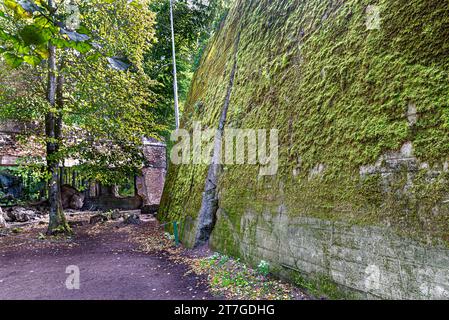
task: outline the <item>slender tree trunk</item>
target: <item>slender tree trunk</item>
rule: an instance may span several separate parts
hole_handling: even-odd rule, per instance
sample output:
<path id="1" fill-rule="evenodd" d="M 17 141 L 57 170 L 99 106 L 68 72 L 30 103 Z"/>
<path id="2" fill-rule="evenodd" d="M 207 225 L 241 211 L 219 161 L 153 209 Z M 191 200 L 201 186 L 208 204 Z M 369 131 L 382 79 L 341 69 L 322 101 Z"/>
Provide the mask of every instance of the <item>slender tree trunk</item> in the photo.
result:
<path id="1" fill-rule="evenodd" d="M 134 177 L 134 196 L 140 195 L 139 194 L 138 185 L 137 181 L 138 183 L 138 178 L 136 174 Z"/>
<path id="2" fill-rule="evenodd" d="M 63 102 L 62 97 L 64 78 L 60 75 L 57 80 L 56 74 L 57 70 L 56 63 L 56 47 L 49 43 L 48 48 L 49 51 L 48 66 L 47 100 L 52 108 L 46 115 L 46 136 L 47 140 L 46 151 L 47 168 L 50 178 L 48 188 L 50 208 L 50 219 L 47 234 L 51 235 L 59 233 L 67 233 L 71 231 L 66 221 L 65 216 L 63 211 L 58 172 L 59 174 L 59 167 L 58 150 L 61 137 L 62 114 L 60 111 L 56 116 L 54 112 L 54 107 L 62 108 Z M 52 15 L 54 15 L 55 7 L 54 1 L 49 0 L 48 5 L 52 10 Z"/>
<path id="3" fill-rule="evenodd" d="M 79 185 L 78 187 L 77 180 L 77 172 L 72 169 L 72 186 L 77 189 L 78 189 Z"/>
<path id="4" fill-rule="evenodd" d="M 59 169 L 59 178 L 60 182 L 59 182 L 61 186 L 65 184 L 64 177 L 64 176 L 66 173 L 66 171 L 64 167 L 62 165 Z"/>
<path id="5" fill-rule="evenodd" d="M 237 68 L 237 59 L 238 47 L 240 39 L 240 34 L 239 34 L 235 44 L 234 61 L 230 76 L 227 92 L 214 142 L 214 147 L 212 161 L 209 167 L 205 183 L 205 188 L 203 195 L 201 208 L 199 214 L 195 240 L 195 247 L 201 246 L 208 242 L 216 221 L 216 213 L 218 209 L 218 193 L 217 187 L 220 174 L 222 167 L 222 142 L 225 125 L 227 120 L 227 116 Z"/>

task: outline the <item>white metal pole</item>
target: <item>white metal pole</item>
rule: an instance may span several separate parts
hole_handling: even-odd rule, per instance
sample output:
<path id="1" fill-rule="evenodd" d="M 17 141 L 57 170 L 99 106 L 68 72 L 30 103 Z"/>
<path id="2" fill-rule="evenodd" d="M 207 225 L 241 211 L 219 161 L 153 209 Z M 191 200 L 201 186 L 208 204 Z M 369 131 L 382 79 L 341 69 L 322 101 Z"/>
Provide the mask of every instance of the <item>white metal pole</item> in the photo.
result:
<path id="1" fill-rule="evenodd" d="M 173 5 L 174 0 L 170 0 L 170 15 L 171 25 L 172 43 L 172 47 L 173 67 L 173 71 L 174 81 L 173 85 L 174 89 L 174 101 L 176 128 L 177 129 L 179 129 L 180 125 L 179 112 L 178 91 L 177 75 L 176 58 L 175 36 L 174 31 Z"/>

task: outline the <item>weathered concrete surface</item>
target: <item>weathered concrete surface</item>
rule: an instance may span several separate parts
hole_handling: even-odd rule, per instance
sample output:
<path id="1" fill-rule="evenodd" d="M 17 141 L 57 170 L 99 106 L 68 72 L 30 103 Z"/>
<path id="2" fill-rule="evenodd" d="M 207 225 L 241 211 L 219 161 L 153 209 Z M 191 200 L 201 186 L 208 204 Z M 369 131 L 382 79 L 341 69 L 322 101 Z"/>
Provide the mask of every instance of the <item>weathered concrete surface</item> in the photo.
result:
<path id="1" fill-rule="evenodd" d="M 260 177 L 258 167 L 253 165 L 226 165 L 220 180 L 218 222 L 212 236 L 212 246 L 217 250 L 258 263 L 262 258 L 279 267 L 279 275 L 294 267 L 304 274 L 322 273 L 343 286 L 364 292 L 371 297 L 394 298 L 446 298 L 448 266 L 446 248 L 418 243 L 449 243 L 449 176 L 447 160 L 449 152 L 448 115 L 448 75 L 447 27 L 449 8 L 439 0 L 355 1 L 313 0 L 237 0 L 206 50 L 195 76 L 184 109 L 184 130 L 193 130 L 196 122 L 207 128 L 215 128 L 219 120 L 221 102 L 226 93 L 227 81 L 233 61 L 233 44 L 241 29 L 241 42 L 238 58 L 238 70 L 228 116 L 228 129 L 277 129 L 279 133 L 279 170 L 275 177 Z M 193 165 L 171 165 L 160 213 L 164 221 L 182 221 L 182 238 L 185 244 L 192 245 L 207 168 Z"/>
<path id="2" fill-rule="evenodd" d="M 226 196 L 226 186 L 222 186 L 222 207 L 218 210 L 216 226 L 212 234 L 210 245 L 214 250 L 237 257 L 256 265 L 262 260 L 269 261 L 274 272 L 283 277 L 293 279 L 297 273 L 308 278 L 325 277 L 361 298 L 384 299 L 449 299 L 449 249 L 445 244 L 438 245 L 424 239 L 418 242 L 402 236 L 387 224 L 352 224 L 338 220 L 328 220 L 305 216 L 298 211 L 294 204 L 290 207 L 282 202 L 275 204 L 283 190 L 273 189 L 271 197 L 263 200 L 264 209 L 255 209 L 251 201 L 242 196 L 234 205 L 223 201 Z M 425 169 L 429 177 L 437 177 L 449 169 L 446 162 L 439 170 L 432 169 L 414 156 L 412 142 L 405 142 L 399 151 L 385 153 L 375 164 L 360 167 L 360 181 L 379 174 L 381 191 L 384 195 L 395 193 L 398 199 L 412 199 L 409 193 L 413 186 L 412 182 L 414 177 Z M 184 220 L 181 236 L 186 245 L 193 245 L 197 221 L 188 215 Z M 407 178 L 400 189 L 391 189 L 402 172 Z M 432 209 L 435 215 L 444 210 L 444 203 L 439 203 Z M 314 178 L 319 178 L 324 172 L 312 169 Z M 254 202 L 261 201 L 254 195 L 249 195 Z M 240 209 L 229 212 L 234 206 Z M 246 205 L 246 209 L 240 207 Z"/>
<path id="3" fill-rule="evenodd" d="M 142 176 L 136 178 L 136 185 L 137 193 L 143 198 L 143 206 L 145 210 L 150 211 L 149 213 L 154 213 L 152 211 L 156 211 L 159 206 L 164 188 L 167 169 L 167 164 L 166 145 L 154 139 L 147 139 L 144 143 L 144 154 L 146 162 L 145 166 L 142 170 Z"/>
<path id="4" fill-rule="evenodd" d="M 449 248 L 426 246 L 419 243 L 398 237 L 386 228 L 349 226 L 342 223 L 304 217 L 288 217 L 286 208 L 281 206 L 277 213 L 266 212 L 262 213 L 248 212 L 242 216 L 239 225 L 234 225 L 223 210 L 219 212 L 217 226 L 211 238 L 211 247 L 216 250 L 241 257 L 256 264 L 263 260 L 269 261 L 278 274 L 288 276 L 291 270 L 300 270 L 303 275 L 311 277 L 322 275 L 349 289 L 359 293 L 359 297 L 397 299 L 449 299 Z M 234 228 L 236 232 L 228 232 Z"/>
<path id="5" fill-rule="evenodd" d="M 142 171 L 142 176 L 137 178 L 136 184 L 137 184 L 138 193 L 144 200 L 144 205 L 146 206 L 159 205 L 161 198 L 164 186 L 165 176 L 165 169 L 153 168 L 143 168 Z"/>

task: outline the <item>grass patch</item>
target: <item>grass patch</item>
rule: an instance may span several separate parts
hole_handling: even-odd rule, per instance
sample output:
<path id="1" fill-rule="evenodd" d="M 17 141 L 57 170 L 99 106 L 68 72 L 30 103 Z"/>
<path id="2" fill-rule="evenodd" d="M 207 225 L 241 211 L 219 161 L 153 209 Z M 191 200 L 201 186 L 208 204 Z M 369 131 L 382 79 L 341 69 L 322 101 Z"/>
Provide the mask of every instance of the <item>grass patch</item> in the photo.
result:
<path id="1" fill-rule="evenodd" d="M 193 266 L 193 271 L 201 275 L 207 275 L 210 286 L 213 293 L 231 299 L 266 300 L 290 300 L 300 298 L 305 296 L 300 293 L 291 285 L 272 278 L 269 274 L 269 265 L 266 261 L 261 261 L 256 269 L 250 268 L 238 259 L 233 259 L 225 255 L 215 253 L 213 256 L 196 260 Z"/>

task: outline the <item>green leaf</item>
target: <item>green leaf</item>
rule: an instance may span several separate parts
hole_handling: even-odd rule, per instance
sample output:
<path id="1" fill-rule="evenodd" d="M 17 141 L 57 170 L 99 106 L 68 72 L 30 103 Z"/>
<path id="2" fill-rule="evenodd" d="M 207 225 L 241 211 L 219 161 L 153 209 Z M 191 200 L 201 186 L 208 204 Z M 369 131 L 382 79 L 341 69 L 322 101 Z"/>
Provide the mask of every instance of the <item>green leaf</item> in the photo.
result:
<path id="1" fill-rule="evenodd" d="M 34 24 L 39 27 L 43 28 L 47 28 L 54 27 L 53 23 L 44 16 L 38 16 L 34 18 Z"/>
<path id="2" fill-rule="evenodd" d="M 136 1 L 128 1 L 128 5 L 129 4 L 137 8 L 141 8 L 141 4 L 140 4 Z"/>
<path id="3" fill-rule="evenodd" d="M 40 57 L 43 59 L 47 59 L 49 56 L 49 54 L 48 49 L 46 45 L 41 45 L 34 50 L 38 55 Z"/>
<path id="4" fill-rule="evenodd" d="M 17 56 L 11 53 L 6 53 L 5 55 L 4 53 L 5 62 L 6 60 L 7 64 L 14 68 L 16 68 L 22 64 L 24 60 L 23 59 L 23 58 Z"/>
<path id="5" fill-rule="evenodd" d="M 6 33 L 6 32 L 0 29 L 0 39 L 5 41 L 8 40 L 9 40 L 10 36 L 10 35 Z"/>
<path id="6" fill-rule="evenodd" d="M 77 30 L 77 32 L 81 34 L 90 35 L 91 33 L 91 31 L 85 26 L 81 25 Z"/>
<path id="7" fill-rule="evenodd" d="M 97 53 L 94 54 L 87 57 L 86 60 L 89 61 L 98 61 L 102 56 L 102 54 L 97 52 Z"/>
<path id="8" fill-rule="evenodd" d="M 51 38 L 51 43 L 56 46 L 56 47 L 61 49 L 64 48 L 72 48 L 73 46 L 71 42 L 67 40 L 58 38 L 53 38 L 52 40 Z"/>
<path id="9" fill-rule="evenodd" d="M 23 54 L 29 54 L 30 50 L 31 50 L 29 46 L 24 46 L 19 44 L 14 46 L 18 52 L 18 53 Z"/>
<path id="10" fill-rule="evenodd" d="M 12 0 L 4 0 L 4 5 L 8 8 L 12 10 L 16 10 L 15 9 L 18 5 L 16 1 Z"/>
<path id="11" fill-rule="evenodd" d="M 23 46 L 23 44 L 22 40 L 18 37 L 12 34 L 6 32 L 0 29 L 0 40 L 4 40 L 0 42 L 12 42 L 14 46 L 14 47 L 19 48 L 17 47 Z"/>
<path id="12" fill-rule="evenodd" d="M 25 10 L 22 6 L 17 3 L 17 1 L 11 0 L 4 0 L 4 5 L 8 8 L 14 11 L 16 17 L 23 19 L 24 18 L 28 18 L 32 15 L 30 13 Z"/>
<path id="13" fill-rule="evenodd" d="M 45 29 L 43 29 L 35 25 L 26 25 L 19 33 L 19 34 L 23 41 L 28 45 L 39 45 L 45 43 L 49 40 L 51 36 L 51 32 Z"/>
<path id="14" fill-rule="evenodd" d="M 78 51 L 79 52 L 84 54 L 85 53 L 89 52 L 92 48 L 90 44 L 83 42 L 74 42 L 71 47 Z"/>
<path id="15" fill-rule="evenodd" d="M 23 61 L 33 66 L 37 66 L 41 61 L 42 60 L 38 57 L 36 56 L 26 55 L 28 56 L 24 56 Z"/>

